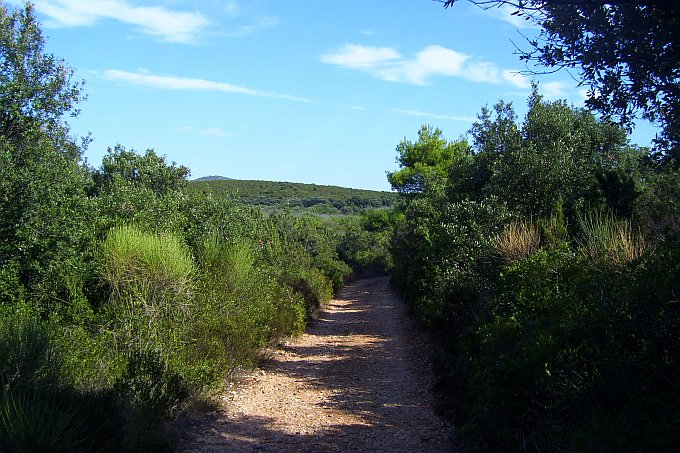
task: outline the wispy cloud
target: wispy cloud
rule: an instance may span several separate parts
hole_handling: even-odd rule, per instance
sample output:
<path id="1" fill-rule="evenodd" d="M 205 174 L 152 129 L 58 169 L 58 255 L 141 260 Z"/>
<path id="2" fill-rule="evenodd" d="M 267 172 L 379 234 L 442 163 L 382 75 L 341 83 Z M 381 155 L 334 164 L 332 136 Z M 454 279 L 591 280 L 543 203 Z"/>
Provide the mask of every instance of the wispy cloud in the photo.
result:
<path id="1" fill-rule="evenodd" d="M 523 75 L 517 70 L 503 70 L 502 75 L 505 80 L 513 85 L 518 88 L 526 89 L 530 88 L 531 84 L 529 79 Z"/>
<path id="2" fill-rule="evenodd" d="M 363 111 L 367 111 L 368 109 L 367 107 L 359 105 L 354 105 L 349 108 L 353 110 Z"/>
<path id="3" fill-rule="evenodd" d="M 514 76 L 512 70 L 503 70 L 493 63 L 475 59 L 469 55 L 437 45 L 426 46 L 410 58 L 405 57 L 392 47 L 375 47 L 352 44 L 345 44 L 335 51 L 321 55 L 321 61 L 325 63 L 369 73 L 375 77 L 388 81 L 403 82 L 419 85 L 426 85 L 432 77 L 457 77 L 476 82 L 497 83 L 507 82 L 520 87 L 529 86 L 518 76 Z"/>
<path id="4" fill-rule="evenodd" d="M 538 28 L 532 20 L 527 20 L 526 15 L 519 16 L 521 15 L 513 14 L 518 10 L 510 5 L 500 3 L 498 6 L 490 6 L 481 8 L 484 14 L 486 15 L 510 24 L 519 29 L 527 29 Z"/>
<path id="5" fill-rule="evenodd" d="M 197 41 L 198 37 L 211 25 L 211 21 L 199 12 L 178 11 L 169 9 L 164 6 L 136 6 L 128 0 L 35 0 L 35 6 L 38 11 L 49 18 L 46 22 L 46 26 L 59 27 L 68 27 L 91 26 L 102 20 L 114 20 L 135 26 L 143 33 L 156 37 L 163 41 L 177 43 L 191 43 Z"/>
<path id="6" fill-rule="evenodd" d="M 390 112 L 397 113 L 403 115 L 409 116 L 422 117 L 439 120 L 444 120 L 462 122 L 472 122 L 477 121 L 475 117 L 453 115 L 433 113 L 425 112 L 417 110 L 390 109 Z"/>
<path id="7" fill-rule="evenodd" d="M 252 22 L 248 24 L 239 26 L 224 33 L 226 36 L 238 38 L 247 36 L 258 33 L 278 25 L 278 19 L 271 17 L 262 17 L 256 19 Z"/>
<path id="8" fill-rule="evenodd" d="M 197 91 L 211 91 L 246 95 L 284 99 L 299 102 L 314 102 L 308 99 L 296 96 L 268 91 L 263 91 L 223 82 L 220 82 L 197 78 L 191 78 L 163 75 L 157 75 L 145 70 L 139 70 L 136 72 L 132 72 L 115 69 L 108 69 L 101 74 L 105 79 L 128 84 L 152 88 L 170 90 Z"/>
<path id="9" fill-rule="evenodd" d="M 193 134 L 205 137 L 217 138 L 221 138 L 233 136 L 233 134 L 224 130 L 220 128 L 211 128 L 197 129 L 191 126 L 187 126 L 179 129 L 178 131 L 182 133 Z"/>
<path id="10" fill-rule="evenodd" d="M 353 69 L 364 70 L 370 72 L 379 72 L 382 68 L 394 65 L 402 60 L 402 56 L 395 49 L 386 47 L 376 47 L 364 46 L 353 44 L 346 44 L 334 53 L 328 53 L 321 56 L 321 61 L 325 63 L 332 64 Z"/>

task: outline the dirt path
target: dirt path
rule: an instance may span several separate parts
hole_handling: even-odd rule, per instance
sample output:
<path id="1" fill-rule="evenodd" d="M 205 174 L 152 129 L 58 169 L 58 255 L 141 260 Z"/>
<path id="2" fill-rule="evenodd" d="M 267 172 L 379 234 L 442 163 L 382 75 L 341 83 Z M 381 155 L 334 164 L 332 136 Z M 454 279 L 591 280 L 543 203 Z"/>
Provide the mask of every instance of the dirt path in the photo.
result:
<path id="1" fill-rule="evenodd" d="M 307 334 L 284 345 L 235 391 L 226 393 L 224 407 L 196 422 L 180 445 L 180 451 L 291 452 L 359 451 L 366 452 L 438 452 L 449 451 L 451 429 L 434 414 L 431 391 L 432 378 L 427 361 L 427 346 L 406 317 L 403 306 L 389 290 L 387 277 L 358 281 L 348 286 L 320 314 L 320 318 L 311 325 Z"/>

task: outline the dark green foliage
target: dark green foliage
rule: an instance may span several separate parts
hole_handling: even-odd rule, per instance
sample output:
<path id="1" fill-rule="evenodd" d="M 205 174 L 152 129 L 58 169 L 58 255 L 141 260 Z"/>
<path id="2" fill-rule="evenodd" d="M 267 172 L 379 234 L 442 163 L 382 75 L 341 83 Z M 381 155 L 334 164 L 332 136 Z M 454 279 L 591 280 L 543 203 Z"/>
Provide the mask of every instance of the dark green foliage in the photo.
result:
<path id="1" fill-rule="evenodd" d="M 680 170 L 666 170 L 658 173 L 646 175 L 646 179 L 637 202 L 633 207 L 633 216 L 652 240 L 662 240 L 667 237 L 680 238 Z"/>
<path id="2" fill-rule="evenodd" d="M 186 167 L 166 163 L 165 157 L 157 155 L 153 150 L 148 150 L 142 155 L 118 145 L 114 148 L 109 148 L 100 168 L 91 172 L 94 183 L 89 191 L 95 202 L 99 213 L 96 226 L 100 235 L 105 234 L 111 226 L 135 223 L 157 230 L 173 231 L 181 228 L 181 217 L 177 214 L 184 199 L 182 189 L 186 188 L 189 171 Z"/>
<path id="3" fill-rule="evenodd" d="M 31 295 L 40 299 L 58 296 L 66 284 L 64 278 L 66 274 L 81 275 L 88 242 L 92 233 L 86 222 L 86 212 L 90 204 L 83 192 L 87 182 L 85 173 L 79 164 L 55 149 L 50 139 L 36 133 L 35 140 L 28 144 L 15 145 L 5 142 L 0 153 L 0 189 L 4 195 L 0 207 L 0 264 L 5 272 L 16 269 L 15 282 Z"/>
<path id="4" fill-rule="evenodd" d="M 151 150 L 141 155 L 120 145 L 110 150 L 98 169 L 87 168 L 79 162 L 82 148 L 70 137 L 62 116 L 72 111 L 80 98 L 80 85 L 70 83 L 72 71 L 51 56 L 42 53 L 44 43 L 30 4 L 11 15 L 0 5 L 0 313 L 0 451 L 166 451 L 172 448 L 171 438 L 163 435 L 163 423 L 175 417 L 192 400 L 209 397 L 236 371 L 256 365 L 263 348 L 304 330 L 306 315 L 330 298 L 352 272 L 335 251 L 341 232 L 320 218 L 273 214 L 235 202 L 232 198 L 187 188 L 188 168 L 168 162 Z M 384 194 L 337 189 L 321 191 L 311 205 L 333 200 L 333 209 L 360 209 L 373 203 L 390 204 Z"/>
<path id="5" fill-rule="evenodd" d="M 71 82 L 73 70 L 52 55 L 44 53 L 45 42 L 31 4 L 10 13 L 5 4 L 0 4 L 0 120 L 0 289 L 0 303 L 25 295 L 37 298 L 45 303 L 56 298 L 65 299 L 66 275 L 81 277 L 87 255 L 86 248 L 90 233 L 85 222 L 88 201 L 83 192 L 88 182 L 85 172 L 79 165 L 81 147 L 69 136 L 68 127 L 61 119 L 65 114 L 77 114 L 76 105 L 82 99 L 81 84 Z"/>
<path id="6" fill-rule="evenodd" d="M 566 246 L 549 251 L 541 251 L 507 268 L 501 276 L 502 288 L 492 309 L 494 320 L 481 326 L 475 339 L 480 350 L 474 357 L 475 369 L 471 389 L 477 396 L 466 430 L 483 441 L 497 434 L 502 444 L 538 451 L 560 448 L 583 451 L 657 451 L 673 449 L 677 438 L 672 428 L 678 407 L 666 402 L 675 398 L 678 374 L 672 357 L 678 357 L 678 341 L 672 338 L 670 323 L 680 315 L 667 291 L 673 291 L 678 270 L 677 263 L 663 269 L 663 278 L 649 274 L 648 266 L 659 272 L 657 258 L 667 263 L 668 256 L 661 253 L 622 267 L 605 256 L 597 263 L 588 257 L 578 258 Z M 653 295 L 647 290 L 651 283 L 659 292 Z"/>
<path id="7" fill-rule="evenodd" d="M 504 202 L 513 213 L 528 218 L 547 217 L 559 199 L 570 217 L 588 204 L 616 204 L 619 211 L 630 210 L 630 204 L 636 195 L 635 180 L 640 175 L 633 173 L 624 181 L 622 174 L 627 170 L 635 169 L 636 162 L 629 156 L 634 153 L 626 144 L 626 137 L 622 130 L 610 124 L 596 120 L 594 116 L 585 110 L 567 106 L 563 101 L 545 102 L 535 88 L 528 101 L 529 110 L 523 123 L 518 125 L 512 106 L 501 102 L 495 106 L 493 115 L 485 108 L 471 130 L 474 140 L 476 169 L 464 172 L 476 179 L 476 191 L 463 193 L 474 198 L 492 195 Z M 457 183 L 448 190 L 450 194 L 461 191 Z M 625 192 L 629 199 L 616 198 Z M 462 172 L 454 167 L 454 175 Z"/>
<path id="8" fill-rule="evenodd" d="M 48 388 L 58 383 L 62 356 L 55 346 L 50 332 L 46 324 L 41 321 L 36 313 L 26 306 L 20 305 L 12 312 L 5 312 L 0 325 L 0 380 L 3 390 L 17 388 Z"/>
<path id="9" fill-rule="evenodd" d="M 190 173 L 188 167 L 178 166 L 173 162 L 170 166 L 165 162 L 165 158 L 157 155 L 153 150 L 148 150 L 142 155 L 138 154 L 132 150 L 128 151 L 122 145 L 118 145 L 114 148 L 109 148 L 108 153 L 103 159 L 100 169 L 94 172 L 93 176 L 94 182 L 93 193 L 98 194 L 104 191 L 111 190 L 111 186 L 123 183 L 123 181 L 148 189 L 157 195 L 161 196 L 180 189 L 186 187 L 186 179 Z"/>
<path id="10" fill-rule="evenodd" d="M 473 129 L 474 154 L 450 163 L 444 188 L 430 188 L 406 199 L 403 222 L 398 224 L 393 237 L 394 283 L 403 292 L 416 317 L 431 329 L 436 342 L 439 385 L 451 415 L 460 427 L 461 439 L 470 449 L 482 451 L 669 451 L 680 447 L 677 362 L 680 345 L 676 337 L 680 314 L 677 306 L 678 272 L 677 172 L 667 170 L 657 173 L 648 165 L 649 151 L 628 146 L 622 131 L 562 102 L 546 103 L 533 92 L 524 124 L 517 125 L 511 106 L 499 102 L 493 115 L 485 109 Z"/>
<path id="11" fill-rule="evenodd" d="M 539 37 L 528 42 L 532 49 L 519 53 L 522 60 L 535 62 L 553 72 L 562 68 L 577 68 L 581 82 L 589 88 L 588 107 L 601 113 L 604 118 L 616 118 L 625 126 L 631 126 L 637 114 L 662 126 L 663 132 L 657 141 L 656 161 L 677 167 L 680 156 L 680 94 L 677 69 L 680 65 L 679 39 L 680 21 L 680 4 L 671 0 L 594 0 L 586 1 L 564 0 L 469 0 L 485 9 L 506 6 L 514 10 L 512 14 L 522 16 L 541 28 Z M 445 0 L 446 8 L 459 0 Z"/>
<path id="12" fill-rule="evenodd" d="M 360 217 L 349 217 L 341 221 L 342 236 L 338 245 L 338 252 L 341 259 L 350 265 L 355 275 L 362 277 L 388 275 L 393 267 L 392 257 L 390 251 L 390 244 L 396 225 L 403 221 L 401 213 L 394 210 L 376 210 L 364 212 Z"/>
<path id="13" fill-rule="evenodd" d="M 0 6 L 0 91 L 3 95 L 0 99 L 0 136 L 14 142 L 25 139 L 24 134 L 40 129 L 49 134 L 64 135 L 66 130 L 61 117 L 68 113 L 77 114 L 76 106 L 82 99 L 82 83 L 71 82 L 74 70 L 53 55 L 44 53 L 45 42 L 38 22 L 35 17 L 34 7 L 29 3 L 23 8 L 10 12 L 3 2 Z"/>
<path id="14" fill-rule="evenodd" d="M 135 350 L 130 354 L 124 371 L 113 387 L 116 394 L 120 396 L 124 404 L 130 404 L 134 419 L 134 423 L 149 423 L 169 419 L 179 412 L 182 404 L 190 394 L 180 375 L 169 368 L 158 352 L 147 350 Z"/>
<path id="15" fill-rule="evenodd" d="M 81 391 L 66 383 L 62 372 L 66 352 L 56 343 L 57 327 L 44 321 L 27 305 L 21 304 L 11 311 L 5 309 L 0 320 L 0 382 L 2 389 L 0 395 L 0 449 L 4 451 L 66 451 L 87 450 L 115 446 L 114 440 L 120 421 L 116 420 L 117 410 L 114 399 L 103 392 Z"/>

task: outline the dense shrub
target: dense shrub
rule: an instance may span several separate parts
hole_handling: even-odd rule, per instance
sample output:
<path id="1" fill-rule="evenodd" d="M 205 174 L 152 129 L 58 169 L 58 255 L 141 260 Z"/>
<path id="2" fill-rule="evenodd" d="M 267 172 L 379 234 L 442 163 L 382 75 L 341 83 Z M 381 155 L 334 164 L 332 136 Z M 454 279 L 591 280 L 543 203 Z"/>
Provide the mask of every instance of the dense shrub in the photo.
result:
<path id="1" fill-rule="evenodd" d="M 623 132 L 585 112 L 559 103 L 546 103 L 533 93 L 525 121 L 519 125 L 510 105 L 499 102 L 493 113 L 485 108 L 472 130 L 473 151 L 469 156 L 448 162 L 448 179 L 404 198 L 404 221 L 397 226 L 393 239 L 394 285 L 401 290 L 414 313 L 434 334 L 439 388 L 460 431 L 462 444 L 476 451 L 672 451 L 680 446 L 677 428 L 679 375 L 677 363 L 680 344 L 676 337 L 680 314 L 677 304 L 678 277 L 677 178 L 676 170 L 646 168 L 645 150 L 627 146 Z M 411 177 L 418 181 L 418 166 L 413 164 Z"/>
<path id="2" fill-rule="evenodd" d="M 70 383 L 63 369 L 67 352 L 57 341 L 58 327 L 40 319 L 39 314 L 28 305 L 19 304 L 12 311 L 5 307 L 0 318 L 0 443 L 0 451 L 65 451 L 86 450 L 115 447 L 115 435 L 120 432 L 121 421 L 117 419 L 117 407 L 112 394 L 103 391 L 81 390 Z"/>
<path id="3" fill-rule="evenodd" d="M 342 233 L 337 247 L 340 258 L 350 265 L 355 275 L 361 277 L 367 277 L 387 275 L 391 272 L 393 265 L 390 249 L 391 239 L 396 225 L 401 219 L 396 210 L 374 210 L 367 211 L 360 216 L 348 217 L 339 222 Z"/>
<path id="4" fill-rule="evenodd" d="M 152 350 L 135 350 L 130 353 L 123 373 L 113 386 L 115 392 L 121 399 L 123 404 L 130 404 L 135 424 L 147 425 L 153 422 L 171 418 L 180 411 L 182 404 L 188 396 L 189 392 L 180 375 L 169 368 L 160 354 Z"/>
<path id="5" fill-rule="evenodd" d="M 198 289 L 197 298 L 192 310 L 193 318 L 188 336 L 192 339 L 186 354 L 184 370 L 199 374 L 192 376 L 194 380 L 203 376 L 202 386 L 222 382 L 220 376 L 228 375 L 238 368 L 255 365 L 258 350 L 272 340 L 280 336 L 291 335 L 298 332 L 301 321 L 277 305 L 273 297 L 277 294 L 273 280 L 255 267 L 252 243 L 244 239 L 228 244 L 214 236 L 206 238 L 200 251 Z M 296 302 L 289 297 L 286 301 L 290 303 L 290 312 L 297 313 Z M 291 324 L 285 326 L 280 325 L 279 315 Z"/>
<path id="6" fill-rule="evenodd" d="M 86 174 L 77 161 L 55 145 L 50 137 L 40 132 L 34 132 L 20 142 L 11 143 L 0 136 L 0 192 L 3 196 L 0 206 L 0 297 L 7 294 L 0 302 L 7 302 L 20 294 L 26 294 L 47 304 L 57 298 L 64 297 L 67 278 L 83 275 L 88 255 L 88 243 L 92 238 L 92 231 L 86 221 L 90 203 L 84 192 L 87 182 Z"/>
<path id="7" fill-rule="evenodd" d="M 0 136 L 0 451 L 167 451 L 171 446 L 161 427 L 164 421 L 177 415 L 191 398 L 207 397 L 235 372 L 255 365 L 262 348 L 303 330 L 307 316 L 343 284 L 351 269 L 337 258 L 337 232 L 318 217 L 298 217 L 267 212 L 237 203 L 232 197 L 187 190 L 189 170 L 150 150 L 140 154 L 119 145 L 109 150 L 100 167 L 91 169 L 80 158 L 90 139 L 75 140 L 62 116 L 77 113 L 76 104 L 82 98 L 81 85 L 71 81 L 74 71 L 54 56 L 44 53 L 44 40 L 30 3 L 13 12 L 0 2 L 0 86 L 3 98 Z M 390 205 L 390 196 L 375 192 L 361 194 L 338 188 L 327 188 L 332 197 L 317 192 L 317 187 L 283 187 L 308 193 L 300 198 L 329 209 Z"/>
<path id="8" fill-rule="evenodd" d="M 191 256 L 178 238 L 166 233 L 159 234 L 145 233 L 134 227 L 113 228 L 102 245 L 102 260 L 101 281 L 110 289 L 110 298 L 101 308 L 102 314 L 118 331 L 119 346 L 124 350 L 130 347 L 159 348 L 167 355 L 182 342 L 181 331 L 190 316 L 190 305 L 193 282 L 194 264 Z"/>

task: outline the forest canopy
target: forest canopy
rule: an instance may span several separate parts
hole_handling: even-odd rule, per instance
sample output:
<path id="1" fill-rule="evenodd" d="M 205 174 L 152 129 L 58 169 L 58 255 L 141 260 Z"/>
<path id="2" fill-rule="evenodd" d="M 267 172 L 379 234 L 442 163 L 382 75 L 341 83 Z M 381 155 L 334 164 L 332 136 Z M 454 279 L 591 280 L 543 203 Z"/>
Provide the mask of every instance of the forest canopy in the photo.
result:
<path id="1" fill-rule="evenodd" d="M 631 128 L 637 115 L 659 126 L 662 132 L 655 141 L 657 153 L 655 157 L 660 164 L 669 163 L 677 167 L 680 163 L 680 3 L 672 0 L 597 0 L 586 1 L 562 0 L 467 0 L 483 8 L 509 7 L 514 10 L 512 14 L 520 16 L 540 27 L 541 31 L 537 37 L 527 39 L 529 48 L 520 51 L 520 59 L 551 71 L 567 68 L 578 70 L 581 84 L 589 88 L 586 106 L 602 114 L 603 118 L 616 120 L 625 127 Z M 461 0 L 445 0 L 445 7 L 450 7 Z M 528 72 L 536 74 L 543 71 L 529 68 Z"/>

